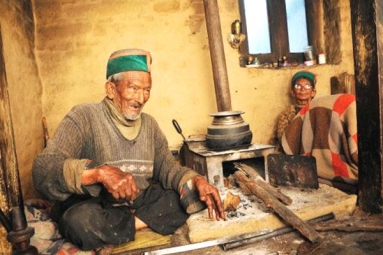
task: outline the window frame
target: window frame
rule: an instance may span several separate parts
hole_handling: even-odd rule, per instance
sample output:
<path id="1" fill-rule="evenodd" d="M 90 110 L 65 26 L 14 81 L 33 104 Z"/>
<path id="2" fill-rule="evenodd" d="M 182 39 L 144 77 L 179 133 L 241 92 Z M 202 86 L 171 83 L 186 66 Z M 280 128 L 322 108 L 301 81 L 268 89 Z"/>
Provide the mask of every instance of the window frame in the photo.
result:
<path id="1" fill-rule="evenodd" d="M 268 18 L 270 35 L 271 53 L 263 54 L 249 54 L 248 43 L 247 36 L 239 47 L 239 51 L 242 57 L 242 61 L 239 62 L 241 66 L 247 65 L 247 59 L 250 57 L 257 57 L 261 63 L 276 63 L 285 55 L 290 63 L 303 63 L 304 59 L 303 48 L 301 53 L 289 53 L 289 41 L 288 39 L 285 0 L 266 0 L 267 4 Z M 322 15 L 323 11 L 322 1 L 305 0 L 307 29 L 309 45 L 312 45 L 316 54 L 324 51 L 324 45 L 322 33 L 323 29 Z M 247 27 L 245 17 L 244 0 L 239 0 L 240 18 L 243 32 L 246 36 Z M 278 38 L 283 38 L 282 43 L 277 42 Z"/>

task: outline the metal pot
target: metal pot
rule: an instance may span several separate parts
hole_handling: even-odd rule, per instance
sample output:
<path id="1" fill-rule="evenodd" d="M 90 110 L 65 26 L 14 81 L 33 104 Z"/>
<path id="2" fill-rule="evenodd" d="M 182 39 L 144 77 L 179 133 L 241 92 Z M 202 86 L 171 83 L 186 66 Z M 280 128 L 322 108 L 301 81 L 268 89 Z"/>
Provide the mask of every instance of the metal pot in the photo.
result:
<path id="1" fill-rule="evenodd" d="M 249 124 L 245 122 L 241 116 L 245 112 L 241 111 L 224 111 L 211 114 L 209 115 L 214 117 L 211 125 L 207 128 L 206 145 L 209 149 L 216 150 L 221 150 L 240 147 L 245 147 L 251 144 L 252 138 L 252 132 L 250 131 Z"/>

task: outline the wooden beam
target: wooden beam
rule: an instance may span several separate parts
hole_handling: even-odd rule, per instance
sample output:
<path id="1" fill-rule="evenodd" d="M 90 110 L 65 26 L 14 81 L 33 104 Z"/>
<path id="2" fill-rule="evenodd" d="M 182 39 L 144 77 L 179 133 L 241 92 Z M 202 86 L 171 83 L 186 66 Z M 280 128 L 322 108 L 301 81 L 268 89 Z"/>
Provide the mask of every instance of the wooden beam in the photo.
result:
<path id="1" fill-rule="evenodd" d="M 1 191 L 3 195 L 6 195 L 7 206 L 3 209 L 6 215 L 12 207 L 16 207 L 23 206 L 21 189 L 20 184 L 17 161 L 15 149 L 15 145 L 13 131 L 9 98 L 8 91 L 5 68 L 5 64 L 3 52 L 3 46 L 1 38 L 1 26 L 0 29 L 0 155 L 1 171 L 0 175 Z"/>
<path id="2" fill-rule="evenodd" d="M 324 222 L 319 222 L 311 225 L 315 230 L 320 231 L 333 231 L 356 232 L 362 231 L 369 232 L 379 232 L 383 231 L 383 214 L 372 214 L 365 217 L 360 217 L 360 215 L 352 216 L 348 218 L 342 219 L 334 219 Z"/>
<path id="3" fill-rule="evenodd" d="M 371 213 L 379 213 L 382 200 L 382 129 L 382 98 L 381 87 L 383 84 L 383 71 L 381 65 L 379 68 L 379 62 L 382 63 L 382 56 L 377 54 L 383 52 L 383 35 L 382 26 L 383 4 L 381 0 L 351 0 L 352 33 L 353 37 L 354 60 L 357 107 L 358 131 L 359 171 L 359 206 L 363 211 Z"/>

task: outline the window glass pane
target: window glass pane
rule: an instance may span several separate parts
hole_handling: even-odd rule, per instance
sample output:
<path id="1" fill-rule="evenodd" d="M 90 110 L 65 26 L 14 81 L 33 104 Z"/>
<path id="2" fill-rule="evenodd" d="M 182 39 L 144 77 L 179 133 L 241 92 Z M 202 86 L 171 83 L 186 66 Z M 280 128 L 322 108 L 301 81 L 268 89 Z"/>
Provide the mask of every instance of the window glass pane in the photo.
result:
<path id="1" fill-rule="evenodd" d="M 286 6 L 288 33 L 290 52 L 293 53 L 303 52 L 305 47 L 309 46 L 308 45 L 307 27 L 305 9 L 305 0 L 285 0 Z"/>
<path id="2" fill-rule="evenodd" d="M 271 53 L 270 40 L 268 21 L 267 9 L 266 0 L 244 0 L 245 14 L 247 30 L 247 37 L 249 44 L 249 53 L 252 54 Z"/>

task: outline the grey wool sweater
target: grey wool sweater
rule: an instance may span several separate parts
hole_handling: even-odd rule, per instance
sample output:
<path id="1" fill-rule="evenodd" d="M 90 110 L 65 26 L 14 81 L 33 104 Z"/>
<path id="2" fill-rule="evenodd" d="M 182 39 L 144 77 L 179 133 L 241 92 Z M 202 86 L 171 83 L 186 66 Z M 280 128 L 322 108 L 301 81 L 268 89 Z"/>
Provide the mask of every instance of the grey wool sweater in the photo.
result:
<path id="1" fill-rule="evenodd" d="M 35 188 L 48 199 L 62 201 L 74 193 L 83 194 L 99 195 L 101 188 L 100 184 L 81 186 L 81 175 L 85 168 L 86 162 L 92 160 L 95 165 L 107 164 L 115 166 L 123 171 L 132 173 L 135 177 L 139 188 L 144 189 L 151 183 L 156 182 L 161 183 L 164 188 L 178 191 L 180 186 L 186 181 L 184 177 L 193 177 L 198 174 L 190 169 L 179 165 L 174 159 L 168 147 L 168 143 L 156 120 L 150 115 L 142 113 L 140 131 L 135 139 L 129 140 L 124 137 L 114 123 L 105 102 L 89 103 L 76 106 L 68 113 L 58 127 L 53 138 L 49 140 L 47 146 L 35 160 L 33 164 L 32 172 Z M 81 189 L 74 189 L 78 185 Z"/>

